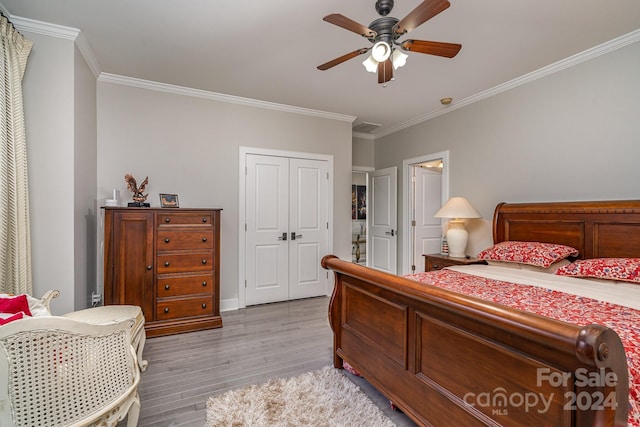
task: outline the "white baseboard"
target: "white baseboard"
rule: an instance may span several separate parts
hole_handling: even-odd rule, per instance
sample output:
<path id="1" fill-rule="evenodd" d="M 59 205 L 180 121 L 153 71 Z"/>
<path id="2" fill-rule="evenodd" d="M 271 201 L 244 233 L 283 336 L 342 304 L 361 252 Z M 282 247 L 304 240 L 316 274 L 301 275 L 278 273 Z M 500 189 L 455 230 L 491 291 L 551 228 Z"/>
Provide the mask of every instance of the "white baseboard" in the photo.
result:
<path id="1" fill-rule="evenodd" d="M 221 300 L 220 303 L 220 310 L 221 312 L 238 310 L 239 308 L 239 302 L 238 298 L 232 298 L 234 299 Z"/>

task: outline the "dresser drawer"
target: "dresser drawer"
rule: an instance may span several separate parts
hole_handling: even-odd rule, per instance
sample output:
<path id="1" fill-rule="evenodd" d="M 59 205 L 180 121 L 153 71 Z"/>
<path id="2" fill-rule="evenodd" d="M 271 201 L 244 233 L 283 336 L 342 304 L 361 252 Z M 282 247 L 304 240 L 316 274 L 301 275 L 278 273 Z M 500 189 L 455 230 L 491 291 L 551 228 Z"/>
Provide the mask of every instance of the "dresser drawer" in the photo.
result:
<path id="1" fill-rule="evenodd" d="M 213 259 L 215 255 L 211 252 L 204 252 L 200 253 L 174 254 L 157 254 L 157 273 L 161 274 L 178 273 L 183 272 L 212 271 L 214 266 Z"/>
<path id="2" fill-rule="evenodd" d="M 213 227 L 213 214 L 204 212 L 202 213 L 187 212 L 183 213 L 175 212 L 160 212 L 158 215 L 158 227 L 161 228 L 168 226 L 183 226 L 187 225 L 194 226 L 202 226 Z"/>
<path id="3" fill-rule="evenodd" d="M 191 230 L 179 230 L 166 228 L 157 231 L 157 250 L 162 251 L 191 249 L 196 250 L 213 249 L 213 229 Z"/>
<path id="4" fill-rule="evenodd" d="M 440 270 L 447 267 L 454 266 L 459 266 L 475 264 L 486 264 L 485 260 L 480 260 L 476 258 L 471 257 L 461 258 L 451 258 L 445 255 L 437 254 L 425 254 L 425 271 L 431 271 Z"/>
<path id="5" fill-rule="evenodd" d="M 195 294 L 211 293 L 214 292 L 214 283 L 213 274 L 207 274 L 209 275 L 186 276 L 178 276 L 157 278 L 157 297 L 160 298 L 172 297 Z"/>
<path id="6" fill-rule="evenodd" d="M 430 258 L 429 263 L 428 271 L 431 271 L 440 270 L 446 267 L 456 265 L 455 263 L 449 262 L 445 260 L 439 259 L 431 259 Z"/>
<path id="7" fill-rule="evenodd" d="M 213 311 L 213 299 L 210 297 L 201 297 L 167 300 L 161 300 L 157 301 L 156 310 L 157 308 L 156 316 L 157 320 L 165 320 L 190 317 L 212 315 Z"/>

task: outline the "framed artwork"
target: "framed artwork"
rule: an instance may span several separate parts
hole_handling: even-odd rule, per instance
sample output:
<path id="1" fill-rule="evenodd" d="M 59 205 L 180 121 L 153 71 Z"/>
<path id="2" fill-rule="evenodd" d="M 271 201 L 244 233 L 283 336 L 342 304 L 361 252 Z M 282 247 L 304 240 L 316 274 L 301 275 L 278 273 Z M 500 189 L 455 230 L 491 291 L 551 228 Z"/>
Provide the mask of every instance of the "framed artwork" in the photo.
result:
<path id="1" fill-rule="evenodd" d="M 160 197 L 161 207 L 164 208 L 178 208 L 179 206 L 178 196 L 175 194 L 162 194 L 161 192 Z"/>
<path id="2" fill-rule="evenodd" d="M 366 190 L 366 186 L 362 185 L 356 186 L 357 208 L 357 220 L 366 220 L 367 211 Z"/>
<path id="3" fill-rule="evenodd" d="M 356 185 L 352 185 L 352 220 L 356 220 L 357 218 L 357 187 Z"/>

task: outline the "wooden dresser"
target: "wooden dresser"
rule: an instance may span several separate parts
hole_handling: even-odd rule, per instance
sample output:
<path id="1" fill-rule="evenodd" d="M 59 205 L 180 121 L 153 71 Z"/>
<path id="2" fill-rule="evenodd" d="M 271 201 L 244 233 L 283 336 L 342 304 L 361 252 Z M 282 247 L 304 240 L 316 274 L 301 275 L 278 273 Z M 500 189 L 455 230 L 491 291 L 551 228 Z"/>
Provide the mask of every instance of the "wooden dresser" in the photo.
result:
<path id="1" fill-rule="evenodd" d="M 219 309 L 220 209 L 152 208 L 105 207 L 104 226 L 104 305 L 125 304 L 140 306 L 144 314 L 146 335 L 150 337 L 220 327 L 222 323 Z"/>

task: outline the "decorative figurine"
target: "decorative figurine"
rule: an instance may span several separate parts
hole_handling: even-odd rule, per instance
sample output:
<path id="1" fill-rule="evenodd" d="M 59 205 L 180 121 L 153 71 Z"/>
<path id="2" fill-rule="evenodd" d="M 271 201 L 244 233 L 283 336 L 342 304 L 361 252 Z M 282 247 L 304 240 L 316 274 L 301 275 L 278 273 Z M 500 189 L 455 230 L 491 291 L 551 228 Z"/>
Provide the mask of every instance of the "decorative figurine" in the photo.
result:
<path id="1" fill-rule="evenodd" d="M 147 198 L 148 194 L 143 194 L 145 188 L 148 183 L 148 175 L 144 180 L 138 188 L 137 182 L 134 177 L 130 174 L 125 174 L 125 182 L 127 183 L 127 187 L 133 194 L 132 198 L 134 202 L 127 203 L 129 207 L 150 207 L 150 203 L 144 203 Z"/>

